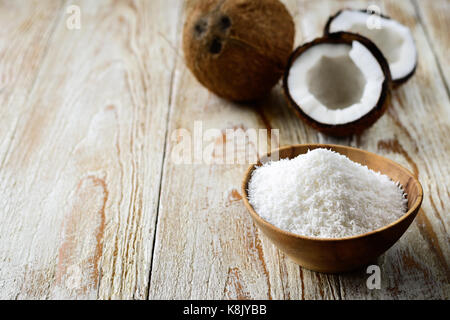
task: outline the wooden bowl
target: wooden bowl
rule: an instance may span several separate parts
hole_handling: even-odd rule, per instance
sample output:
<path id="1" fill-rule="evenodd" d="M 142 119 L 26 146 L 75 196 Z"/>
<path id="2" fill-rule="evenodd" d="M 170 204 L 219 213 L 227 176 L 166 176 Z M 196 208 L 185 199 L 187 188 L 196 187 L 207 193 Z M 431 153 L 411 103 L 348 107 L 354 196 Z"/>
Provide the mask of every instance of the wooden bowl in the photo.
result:
<path id="1" fill-rule="evenodd" d="M 298 235 L 281 229 L 268 222 L 258 215 L 248 201 L 248 183 L 255 168 L 263 163 L 270 161 L 270 154 L 260 158 L 257 164 L 249 167 L 244 176 L 242 187 L 244 203 L 255 223 L 273 243 L 296 263 L 310 270 L 328 273 L 335 273 L 348 271 L 359 268 L 372 262 L 389 248 L 402 236 L 414 219 L 418 212 L 423 198 L 423 192 L 421 184 L 411 172 L 393 161 L 378 155 L 362 150 L 345 146 L 325 144 L 305 144 L 284 147 L 274 151 L 279 153 L 279 158 L 293 158 L 310 150 L 318 148 L 327 148 L 346 156 L 350 159 L 388 176 L 394 181 L 399 181 L 407 194 L 408 202 L 408 210 L 402 217 L 390 224 L 376 230 L 356 236 L 332 239 L 328 238 L 318 238 Z"/>

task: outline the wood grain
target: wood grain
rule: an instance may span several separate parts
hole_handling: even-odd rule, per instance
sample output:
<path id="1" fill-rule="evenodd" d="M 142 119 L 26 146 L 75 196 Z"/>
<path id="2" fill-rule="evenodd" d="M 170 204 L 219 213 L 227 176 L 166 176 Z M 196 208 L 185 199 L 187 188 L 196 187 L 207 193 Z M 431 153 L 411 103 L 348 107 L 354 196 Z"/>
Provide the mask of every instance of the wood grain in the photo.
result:
<path id="1" fill-rule="evenodd" d="M 1 244 L 0 251 L 0 298 L 14 298 L 19 295 L 21 288 L 25 286 L 24 278 L 27 265 L 27 246 L 33 239 L 33 227 L 29 225 L 22 215 L 22 207 L 16 199 L 25 197 L 18 192 L 22 186 L 11 187 L 17 184 L 17 171 L 7 169 L 11 153 L 14 149 L 14 142 L 23 130 L 23 120 L 33 109 L 30 100 L 30 94 L 34 89 L 42 72 L 42 62 L 45 58 L 51 41 L 53 31 L 62 13 L 62 3 L 50 2 L 43 3 L 36 1 L 25 6 L 17 2 L 10 1 L 2 3 L 0 13 L 2 24 L 0 40 L 0 148 L 0 188 L 1 192 L 0 203 L 1 208 L 0 239 Z M 20 244 L 23 238 L 29 238 L 28 244 Z M 39 277 L 36 270 L 34 276 Z"/>
<path id="2" fill-rule="evenodd" d="M 175 58 L 171 44 L 177 38 L 176 27 L 170 22 L 178 20 L 178 1 L 167 7 L 167 2 L 137 2 L 80 1 L 75 3 L 81 10 L 81 30 L 66 28 L 66 10 L 57 13 L 64 16 L 55 28 L 51 43 L 43 60 L 39 76 L 30 95 L 26 113 L 20 118 L 12 144 L 1 169 L 2 206 L 5 210 L 0 227 L 2 242 L 8 244 L 2 248 L 1 279 L 9 279 L 1 293 L 4 298 L 147 298 L 152 248 L 166 127 L 167 112 Z"/>
<path id="3" fill-rule="evenodd" d="M 202 87 L 184 65 L 180 36 L 187 10 L 194 1 L 95 1 L 82 0 L 66 2 L 44 1 L 4 1 L 0 3 L 0 217 L 0 298 L 147 299 L 196 299 L 365 299 L 450 298 L 450 199 L 450 174 L 448 165 L 450 124 L 448 86 L 447 32 L 443 1 L 375 0 L 383 12 L 411 27 L 419 52 L 419 66 L 413 78 L 393 92 L 389 109 L 371 128 L 360 135 L 339 139 L 321 135 L 298 119 L 286 103 L 278 85 L 265 100 L 245 105 L 237 105 L 218 98 Z M 303 143 L 335 143 L 357 147 L 391 158 L 414 172 L 424 187 L 424 202 L 415 221 L 401 239 L 375 262 L 381 269 L 381 290 L 368 290 L 366 269 L 339 275 L 321 274 L 302 269 L 274 247 L 253 223 L 241 200 L 240 185 L 247 164 L 243 150 L 236 150 L 235 164 L 222 164 L 224 147 L 232 143 L 226 133 L 227 129 L 244 131 L 250 129 L 277 129 L 281 145 Z M 369 1 L 309 1 L 285 0 L 296 24 L 296 46 L 321 35 L 328 16 L 344 7 L 367 8 Z M 186 133 L 193 135 L 199 124 L 210 133 L 203 141 L 206 162 L 178 164 L 174 155 Z M 68 5 L 78 5 L 81 13 L 81 29 L 71 30 L 66 26 Z"/>
<path id="4" fill-rule="evenodd" d="M 431 47 L 434 53 L 442 76 L 445 80 L 447 89 L 447 93 L 449 93 L 450 75 L 450 58 L 448 54 L 450 47 L 450 40 L 447 32 L 450 28 L 450 2 L 445 0 L 429 1 L 422 1 L 414 0 L 414 5 L 416 6 L 417 14 L 426 34 Z"/>

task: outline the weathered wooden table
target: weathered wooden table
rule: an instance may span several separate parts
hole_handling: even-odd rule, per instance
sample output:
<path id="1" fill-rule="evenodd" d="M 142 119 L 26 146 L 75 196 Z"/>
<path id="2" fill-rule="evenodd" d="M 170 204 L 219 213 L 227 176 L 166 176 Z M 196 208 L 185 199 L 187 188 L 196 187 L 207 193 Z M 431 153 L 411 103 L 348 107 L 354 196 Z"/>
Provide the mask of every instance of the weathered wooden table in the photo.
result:
<path id="1" fill-rule="evenodd" d="M 185 67 L 180 37 L 186 10 L 192 4 L 179 1 L 20 1 L 0 2 L 0 299 L 39 298 L 238 299 L 449 298 L 450 229 L 450 115 L 449 91 L 450 79 L 450 0 L 375 1 L 382 11 L 412 28 L 419 53 L 419 66 L 414 77 L 394 92 L 389 110 L 374 126 L 361 135 L 345 139 L 335 139 L 320 134 L 302 123 L 286 105 L 278 86 L 264 102 L 239 106 L 218 98 L 202 87 Z M 381 271 L 381 289 L 368 290 L 366 270 L 340 275 L 319 274 L 299 267 L 282 254 L 254 226 L 240 199 L 240 185 L 246 164 L 177 164 L 171 156 L 180 132 L 194 132 L 195 121 L 201 121 L 202 129 L 257 128 L 279 129 L 280 144 L 327 142 L 351 145 L 389 157 L 412 170 L 423 184 L 425 197 L 418 217 L 403 237 L 377 261 Z M 296 46 L 319 35 L 328 17 L 342 7 L 367 8 L 369 1 L 304 1 L 284 1 L 296 22 Z M 219 148 L 228 142 L 224 136 L 213 141 Z"/>

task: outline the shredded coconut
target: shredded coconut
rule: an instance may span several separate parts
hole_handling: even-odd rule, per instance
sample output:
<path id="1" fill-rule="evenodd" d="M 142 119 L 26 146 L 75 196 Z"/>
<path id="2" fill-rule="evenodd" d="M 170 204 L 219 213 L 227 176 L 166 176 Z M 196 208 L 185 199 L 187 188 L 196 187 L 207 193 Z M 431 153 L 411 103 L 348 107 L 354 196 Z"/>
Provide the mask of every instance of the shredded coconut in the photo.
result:
<path id="1" fill-rule="evenodd" d="M 339 238 L 357 235 L 372 231 L 393 222 L 402 216 L 407 211 L 407 199 L 401 185 L 392 181 L 388 176 L 381 174 L 350 160 L 345 156 L 333 151 L 321 148 L 310 151 L 295 158 L 269 162 L 255 169 L 248 185 L 249 202 L 260 216 L 272 224 L 282 229 L 296 234 L 313 237 L 328 238 Z"/>

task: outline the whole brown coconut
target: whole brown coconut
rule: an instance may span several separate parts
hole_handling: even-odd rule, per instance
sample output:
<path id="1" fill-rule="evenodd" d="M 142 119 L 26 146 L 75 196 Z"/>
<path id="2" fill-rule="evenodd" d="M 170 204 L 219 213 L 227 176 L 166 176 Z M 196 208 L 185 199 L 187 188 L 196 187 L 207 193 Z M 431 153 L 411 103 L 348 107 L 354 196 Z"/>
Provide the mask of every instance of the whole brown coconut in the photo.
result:
<path id="1" fill-rule="evenodd" d="M 221 97 L 236 101 L 245 101 L 258 99 L 267 94 L 282 76 L 289 56 L 292 51 L 295 31 L 293 19 L 283 4 L 277 0 L 200 0 L 192 9 L 184 27 L 183 36 L 183 48 L 187 65 L 201 84 Z"/>

